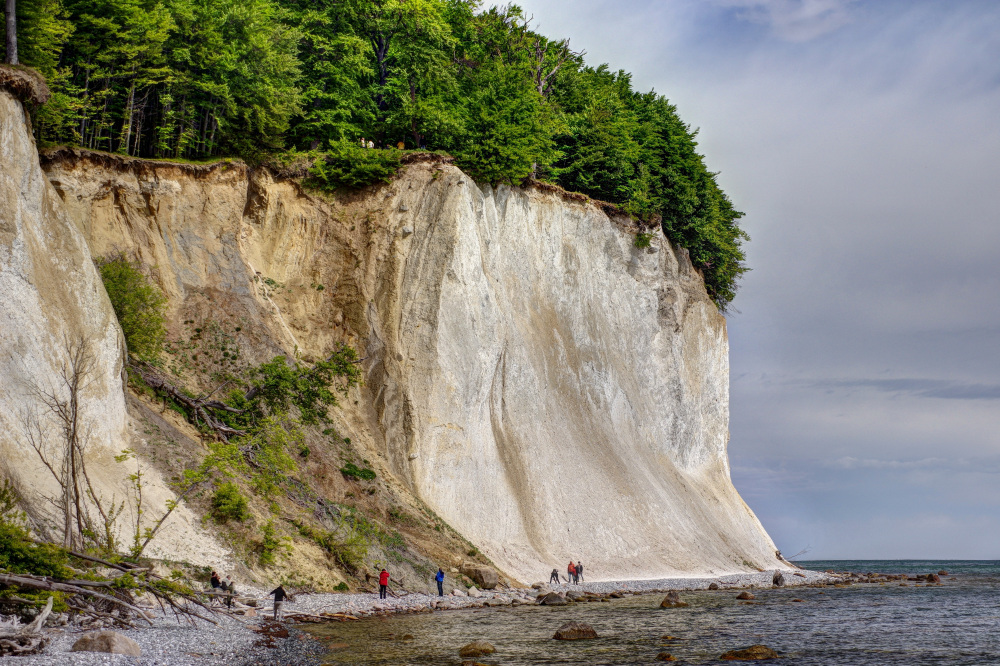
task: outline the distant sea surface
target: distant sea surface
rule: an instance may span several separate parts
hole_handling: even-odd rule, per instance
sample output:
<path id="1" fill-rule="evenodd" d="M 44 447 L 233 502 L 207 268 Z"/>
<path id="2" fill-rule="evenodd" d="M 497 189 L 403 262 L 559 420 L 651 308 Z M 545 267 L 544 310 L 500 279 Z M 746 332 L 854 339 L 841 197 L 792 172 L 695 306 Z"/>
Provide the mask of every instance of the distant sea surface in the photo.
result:
<path id="1" fill-rule="evenodd" d="M 1000 665 L 1000 561 L 874 560 L 870 561 L 799 561 L 799 566 L 814 570 L 923 574 L 947 571 L 942 586 L 886 585 L 859 585 L 843 588 L 788 588 L 753 591 L 760 603 L 746 606 L 735 599 L 736 591 L 681 592 L 688 608 L 659 609 L 659 595 L 631 596 L 610 602 L 555 607 L 490 608 L 399 616 L 310 627 L 310 631 L 330 646 L 326 664 L 459 664 L 458 648 L 474 640 L 485 640 L 497 647 L 497 653 L 477 660 L 489 664 L 655 664 L 658 653 L 667 652 L 684 664 L 718 664 L 721 653 L 753 644 L 764 644 L 781 653 L 780 666 L 883 665 Z M 551 635 L 566 621 L 586 622 L 595 628 L 600 638 L 587 641 L 555 641 Z"/>

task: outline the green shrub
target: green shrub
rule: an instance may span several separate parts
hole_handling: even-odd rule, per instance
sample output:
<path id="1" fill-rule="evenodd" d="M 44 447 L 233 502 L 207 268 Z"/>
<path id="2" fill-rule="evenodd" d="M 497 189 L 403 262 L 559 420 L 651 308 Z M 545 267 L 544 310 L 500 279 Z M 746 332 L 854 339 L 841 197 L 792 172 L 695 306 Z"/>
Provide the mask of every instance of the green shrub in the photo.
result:
<path id="1" fill-rule="evenodd" d="M 347 463 L 344 467 L 340 468 L 341 473 L 347 478 L 353 480 L 374 480 L 376 477 L 376 473 L 372 470 L 368 468 L 359 468 L 353 463 Z"/>
<path id="2" fill-rule="evenodd" d="M 341 592 L 345 592 L 349 591 L 349 586 L 344 582 L 342 581 L 333 587 L 334 591 Z"/>
<path id="3" fill-rule="evenodd" d="M 640 232 L 636 234 L 634 242 L 634 246 L 641 249 L 649 247 L 651 243 L 652 237 L 652 233 Z"/>
<path id="4" fill-rule="evenodd" d="M 310 176 L 309 184 L 324 190 L 333 191 L 344 187 L 354 189 L 381 182 L 389 182 L 400 167 L 401 153 L 396 150 L 366 149 L 352 141 L 342 140 L 335 143 L 331 142 L 330 150 L 318 157 L 309 171 Z"/>
<path id="5" fill-rule="evenodd" d="M 97 263 L 105 288 L 123 332 L 129 353 L 139 359 L 152 362 L 157 359 L 162 348 L 166 333 L 164 324 L 167 299 L 142 271 L 139 264 L 131 262 L 123 254 L 98 259 Z"/>
<path id="6" fill-rule="evenodd" d="M 217 522 L 224 523 L 231 520 L 235 522 L 243 522 L 249 518 L 250 514 L 247 501 L 235 484 L 230 481 L 219 486 L 213 495 L 211 502 L 212 506 L 211 514 Z"/>
<path id="7" fill-rule="evenodd" d="M 260 563 L 264 566 L 269 566 L 274 564 L 278 554 L 286 554 L 290 551 L 289 538 L 277 536 L 273 520 L 270 520 L 261 527 L 262 538 L 259 548 L 260 552 L 259 557 Z"/>

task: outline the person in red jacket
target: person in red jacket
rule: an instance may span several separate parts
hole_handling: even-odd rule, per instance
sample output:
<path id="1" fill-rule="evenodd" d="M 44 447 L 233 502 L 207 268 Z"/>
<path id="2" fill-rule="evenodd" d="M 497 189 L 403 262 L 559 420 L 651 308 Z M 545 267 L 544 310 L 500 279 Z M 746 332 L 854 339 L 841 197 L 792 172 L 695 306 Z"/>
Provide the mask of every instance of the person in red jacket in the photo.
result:
<path id="1" fill-rule="evenodd" d="M 567 568 L 568 576 L 568 583 L 574 583 L 575 581 L 576 569 L 574 564 L 571 559 Z"/>
<path id="2" fill-rule="evenodd" d="M 379 578 L 379 598 L 384 600 L 387 596 L 387 588 L 389 581 L 390 576 L 386 569 L 383 568 L 380 573 Z"/>

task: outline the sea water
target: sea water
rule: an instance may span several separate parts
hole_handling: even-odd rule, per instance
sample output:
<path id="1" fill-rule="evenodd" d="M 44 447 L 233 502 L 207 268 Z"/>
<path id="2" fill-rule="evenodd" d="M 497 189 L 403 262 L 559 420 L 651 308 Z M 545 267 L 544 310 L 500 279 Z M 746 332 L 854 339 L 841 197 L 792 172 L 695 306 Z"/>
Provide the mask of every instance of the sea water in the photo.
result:
<path id="1" fill-rule="evenodd" d="M 475 640 L 489 641 L 498 651 L 477 661 L 492 664 L 654 664 L 659 653 L 666 652 L 685 664 L 718 664 L 721 653 L 753 644 L 764 644 L 780 653 L 782 666 L 881 665 L 1000 665 L 1000 562 L 972 561 L 902 561 L 821 561 L 799 562 L 805 568 L 817 570 L 920 574 L 948 571 L 940 586 L 917 586 L 915 582 L 816 588 L 793 587 L 754 591 L 758 604 L 744 604 L 737 600 L 735 590 L 681 592 L 687 608 L 660 609 L 660 595 L 630 596 L 605 603 L 584 603 L 561 607 L 528 606 L 475 609 L 373 618 L 357 622 L 316 625 L 308 630 L 328 645 L 325 664 L 460 664 L 459 647 Z M 597 640 L 561 641 L 551 639 L 558 627 L 569 620 L 588 623 L 599 633 Z"/>

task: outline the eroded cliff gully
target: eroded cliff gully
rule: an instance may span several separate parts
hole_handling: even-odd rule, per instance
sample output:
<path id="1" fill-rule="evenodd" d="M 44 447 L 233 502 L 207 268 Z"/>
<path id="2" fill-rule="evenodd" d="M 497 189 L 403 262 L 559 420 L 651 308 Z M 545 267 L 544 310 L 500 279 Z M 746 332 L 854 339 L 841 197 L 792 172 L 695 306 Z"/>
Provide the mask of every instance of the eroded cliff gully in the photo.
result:
<path id="1" fill-rule="evenodd" d="M 4 131 L 3 203 L 18 201 L 17 215 L 4 214 L 0 237 L 0 283 L 6 303 L 0 325 L 7 373 L 12 355 L 33 360 L 70 320 L 84 322 L 105 340 L 105 381 L 93 406 L 112 438 L 124 438 L 129 427 L 120 378 L 122 343 L 89 257 L 124 252 L 150 266 L 168 298 L 171 338 L 189 340 L 193 327 L 216 330 L 251 363 L 282 353 L 319 359 L 338 343 L 353 344 L 364 358 L 364 382 L 335 409 L 334 424 L 398 494 L 432 509 L 514 579 L 533 581 L 570 558 L 584 562 L 590 579 L 638 578 L 783 567 L 767 534 L 731 484 L 728 466 L 728 346 L 725 323 L 684 253 L 657 234 L 650 248 L 637 249 L 627 220 L 614 220 L 592 205 L 540 190 L 478 185 L 453 166 L 437 161 L 410 163 L 393 182 L 335 199 L 306 191 L 298 182 L 235 162 L 193 166 L 63 150 L 45 156 L 40 171 L 29 136 L 9 138 L 19 120 L 10 99 L 0 111 Z M 54 376 L 57 359 L 31 361 L 36 377 Z M 38 246 L 38 237 L 73 249 L 18 249 Z M 322 456 L 310 471 L 317 480 L 336 471 L 321 469 Z M 21 399 L 0 393 L 8 413 Z M 333 482 L 323 492 L 344 492 Z"/>

